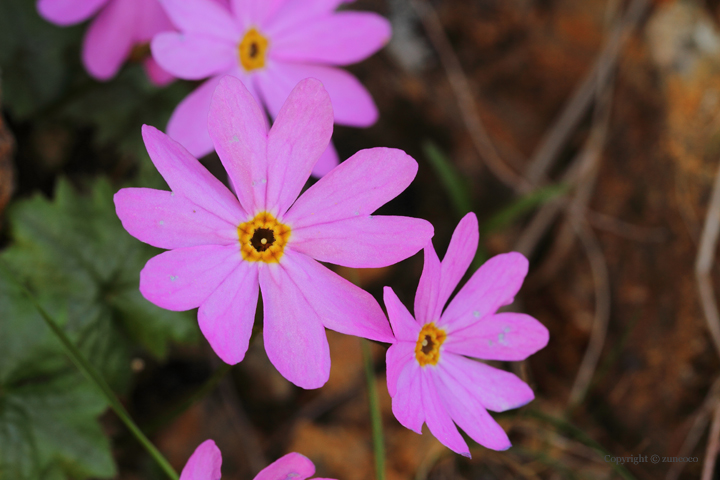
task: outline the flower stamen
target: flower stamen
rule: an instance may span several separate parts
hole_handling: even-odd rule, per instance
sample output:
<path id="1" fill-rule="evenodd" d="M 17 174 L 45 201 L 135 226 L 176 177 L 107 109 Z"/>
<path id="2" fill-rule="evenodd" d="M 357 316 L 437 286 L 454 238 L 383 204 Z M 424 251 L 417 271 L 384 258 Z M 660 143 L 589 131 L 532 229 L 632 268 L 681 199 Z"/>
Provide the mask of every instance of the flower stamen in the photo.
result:
<path id="1" fill-rule="evenodd" d="M 250 28 L 245 35 L 239 45 L 238 50 L 240 63 L 247 72 L 264 67 L 267 48 L 269 43 L 267 39 L 254 28 Z"/>
<path id="2" fill-rule="evenodd" d="M 446 339 L 447 335 L 445 331 L 436 327 L 433 321 L 423 326 L 419 334 L 417 343 L 415 349 L 415 356 L 419 364 L 423 367 L 429 364 L 434 366 L 438 363 L 440 356 L 440 348 Z"/>
<path id="3" fill-rule="evenodd" d="M 247 261 L 256 262 L 261 261 L 267 263 L 278 263 L 282 257 L 286 245 L 291 235 L 291 231 L 290 227 L 279 222 L 269 212 L 260 212 L 253 219 L 238 226 L 238 237 L 240 242 L 242 258 Z"/>

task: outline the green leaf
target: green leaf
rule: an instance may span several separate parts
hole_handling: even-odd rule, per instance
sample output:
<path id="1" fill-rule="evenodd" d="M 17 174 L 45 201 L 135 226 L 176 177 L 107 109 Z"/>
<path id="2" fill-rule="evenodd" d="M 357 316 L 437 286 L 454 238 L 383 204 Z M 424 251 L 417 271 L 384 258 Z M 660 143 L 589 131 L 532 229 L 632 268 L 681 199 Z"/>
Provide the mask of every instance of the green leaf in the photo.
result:
<path id="1" fill-rule="evenodd" d="M 65 122 L 69 121 L 79 125 L 92 125 L 95 129 L 95 141 L 100 145 L 111 145 L 125 152 L 141 157 L 145 151 L 141 136 L 140 125 L 147 124 L 163 129 L 176 106 L 192 91 L 193 87 L 189 82 L 177 81 L 163 88 L 151 84 L 141 64 L 128 64 L 112 81 L 103 83 L 91 82 L 65 101 L 56 113 L 59 118 Z"/>
<path id="2" fill-rule="evenodd" d="M 166 354 L 170 342 L 195 340 L 198 332 L 194 313 L 169 312 L 152 305 L 140 295 L 138 288 L 139 272 L 149 258 L 159 251 L 136 240 L 126 233 L 115 213 L 112 187 L 104 180 L 94 181 L 87 196 L 79 194 L 65 181 L 60 180 L 52 202 L 39 195 L 16 203 L 8 210 L 12 244 L 0 256 L 0 261 L 10 269 L 0 268 L 0 433 L 0 480 L 58 480 L 112 477 L 115 471 L 108 443 L 96 419 L 106 408 L 106 402 L 98 390 L 78 373 L 69 362 L 63 347 L 17 281 L 28 287 L 39 304 L 116 391 L 124 392 L 131 377 L 130 360 L 142 346 L 158 357 Z"/>
<path id="3" fill-rule="evenodd" d="M 8 210 L 13 243 L 0 257 L 34 293 L 39 302 L 57 321 L 80 350 L 116 390 L 123 391 L 131 377 L 130 362 L 138 343 L 157 356 L 164 356 L 171 341 L 189 341 L 197 338 L 197 328 L 193 313 L 168 312 L 149 303 L 138 292 L 139 272 L 149 258 L 160 252 L 136 240 L 126 233 L 116 215 L 112 198 L 113 192 L 107 181 L 96 181 L 88 196 L 79 195 L 62 179 L 57 187 L 53 203 L 39 195 L 14 205 Z M 32 361 L 49 362 L 32 356 L 23 368 L 32 370 Z M 23 319 L 27 312 L 10 312 L 1 319 L 14 315 Z M 0 320 L 12 327 L 22 320 Z M 10 330 L 8 342 L 13 342 L 14 332 Z M 24 309 L 23 305 L 4 308 Z M 63 354 L 60 350 L 47 358 Z"/>
<path id="4" fill-rule="evenodd" d="M 97 477 L 108 478 L 116 474 L 108 440 L 104 435 L 96 419 L 107 408 L 104 400 L 97 390 L 81 376 L 73 372 L 54 376 L 48 380 L 20 384 L 0 391 L 0 479 L 27 480 L 54 478 L 60 479 Z"/>
<path id="5" fill-rule="evenodd" d="M 70 78 L 71 66 L 79 66 L 79 45 L 83 27 L 61 28 L 47 22 L 38 15 L 35 6 L 36 2 L 31 0 L 1 0 L 0 5 L 0 68 L 3 74 L 3 103 L 18 119 L 26 119 L 41 108 L 56 100 L 66 88 Z"/>

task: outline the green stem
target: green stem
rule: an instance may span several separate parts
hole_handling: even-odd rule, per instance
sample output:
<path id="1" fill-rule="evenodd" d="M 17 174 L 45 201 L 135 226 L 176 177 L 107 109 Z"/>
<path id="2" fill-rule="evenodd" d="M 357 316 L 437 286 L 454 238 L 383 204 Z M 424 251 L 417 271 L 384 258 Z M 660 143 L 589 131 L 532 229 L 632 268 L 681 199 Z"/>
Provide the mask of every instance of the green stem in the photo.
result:
<path id="1" fill-rule="evenodd" d="M 385 480 L 385 451 L 383 433 L 382 420 L 378 394 L 375 382 L 374 368 L 373 361 L 370 349 L 370 342 L 366 340 L 361 339 L 362 352 L 367 384 L 371 420 L 376 472 L 376 480 Z"/>
<path id="2" fill-rule="evenodd" d="M 147 438 L 133 421 L 110 387 L 95 369 L 83 356 L 63 331 L 37 301 L 34 296 L 4 265 L 0 264 L 1 268 L 7 272 L 8 276 L 16 282 L 35 307 L 49 327 L 62 343 L 71 359 L 86 378 L 96 385 L 105 397 L 111 407 L 122 421 L 168 476 L 171 480 L 178 480 L 178 475 L 168 461 Z"/>

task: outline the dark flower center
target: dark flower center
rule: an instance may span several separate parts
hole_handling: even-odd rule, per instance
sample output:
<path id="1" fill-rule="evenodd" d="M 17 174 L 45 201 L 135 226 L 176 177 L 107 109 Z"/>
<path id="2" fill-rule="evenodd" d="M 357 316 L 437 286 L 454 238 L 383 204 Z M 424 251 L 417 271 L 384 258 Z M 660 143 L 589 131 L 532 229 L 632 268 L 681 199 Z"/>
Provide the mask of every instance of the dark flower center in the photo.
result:
<path id="1" fill-rule="evenodd" d="M 249 56 L 254 59 L 258 54 L 259 52 L 259 47 L 257 43 L 258 42 L 252 42 L 249 48 Z"/>
<path id="2" fill-rule="evenodd" d="M 258 252 L 263 252 L 270 248 L 275 241 L 273 230 L 265 228 L 257 228 L 254 233 L 250 241 L 250 242 L 253 247 Z"/>
<path id="3" fill-rule="evenodd" d="M 425 336 L 421 343 L 422 347 L 421 348 L 422 353 L 427 354 L 425 355 L 430 354 L 433 350 L 435 346 L 435 345 L 431 336 L 429 335 L 425 335 Z"/>

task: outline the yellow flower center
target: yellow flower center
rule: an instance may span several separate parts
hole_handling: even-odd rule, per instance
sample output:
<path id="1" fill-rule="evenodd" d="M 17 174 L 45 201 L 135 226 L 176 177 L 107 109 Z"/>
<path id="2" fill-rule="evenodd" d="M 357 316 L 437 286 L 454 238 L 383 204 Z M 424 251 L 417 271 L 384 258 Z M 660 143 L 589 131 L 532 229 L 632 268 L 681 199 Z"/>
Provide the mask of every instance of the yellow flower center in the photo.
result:
<path id="1" fill-rule="evenodd" d="M 260 212 L 253 219 L 238 226 L 238 235 L 241 247 L 242 258 L 247 261 L 253 262 L 278 263 L 282 257 L 284 249 L 287 244 L 291 234 L 290 227 L 279 222 L 269 212 Z"/>
<path id="2" fill-rule="evenodd" d="M 265 63 L 265 58 L 269 42 L 267 39 L 254 28 L 250 28 L 240 43 L 238 48 L 240 63 L 247 72 L 264 67 Z"/>
<path id="3" fill-rule="evenodd" d="M 422 368 L 428 364 L 435 365 L 438 363 L 440 356 L 440 348 L 446 339 L 447 335 L 445 331 L 436 327 L 433 321 L 423 326 L 419 334 L 418 340 L 415 349 L 415 357 Z"/>

